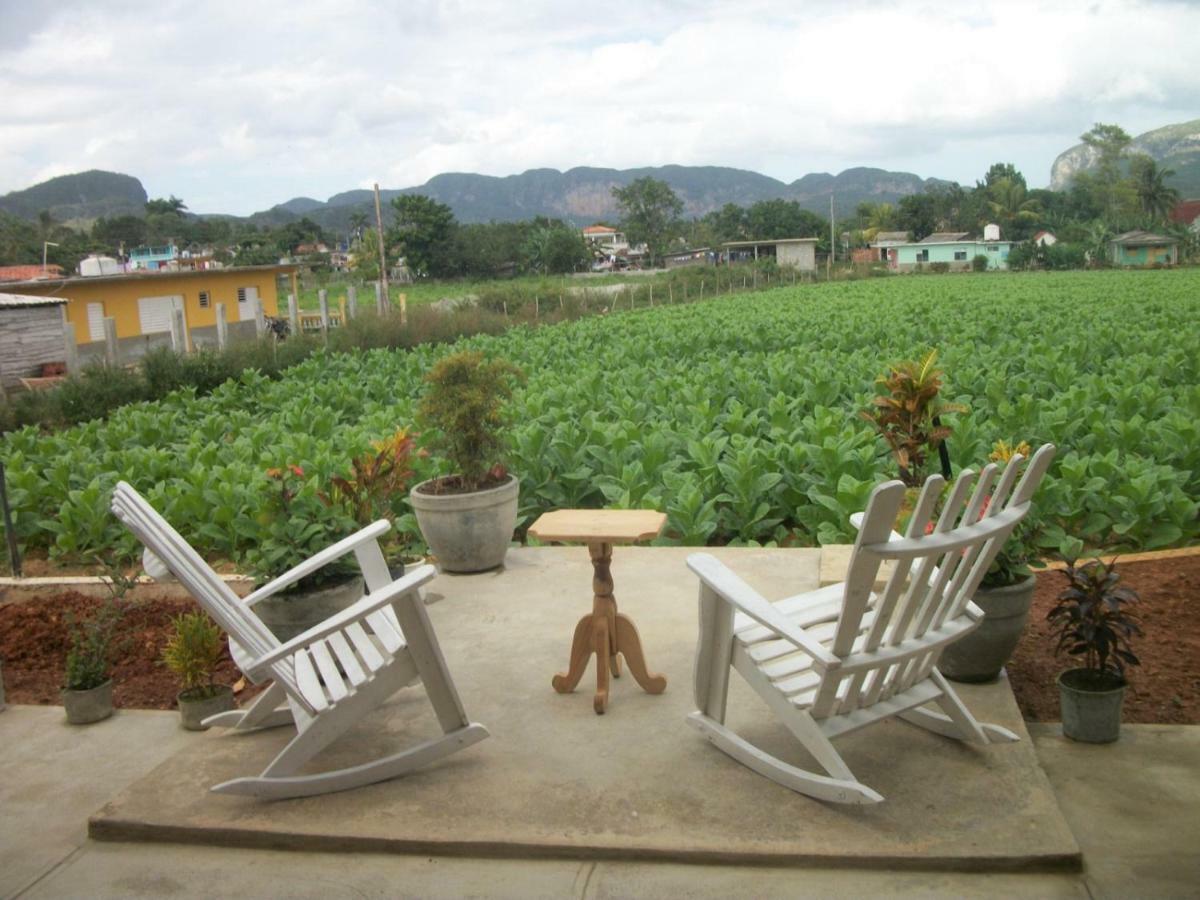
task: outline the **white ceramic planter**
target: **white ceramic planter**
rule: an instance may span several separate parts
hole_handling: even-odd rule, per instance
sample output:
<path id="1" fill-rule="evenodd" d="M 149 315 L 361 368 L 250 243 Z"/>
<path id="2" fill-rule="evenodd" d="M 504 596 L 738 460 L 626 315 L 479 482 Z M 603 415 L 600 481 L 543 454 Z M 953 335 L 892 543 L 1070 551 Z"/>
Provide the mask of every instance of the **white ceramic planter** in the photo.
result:
<path id="1" fill-rule="evenodd" d="M 510 475 L 509 480 L 498 487 L 472 493 L 437 495 L 421 491 L 430 481 L 423 482 L 412 489 L 409 498 L 422 533 L 439 568 L 443 571 L 465 573 L 482 571 L 494 568 L 502 564 L 516 526 L 520 480 Z"/>

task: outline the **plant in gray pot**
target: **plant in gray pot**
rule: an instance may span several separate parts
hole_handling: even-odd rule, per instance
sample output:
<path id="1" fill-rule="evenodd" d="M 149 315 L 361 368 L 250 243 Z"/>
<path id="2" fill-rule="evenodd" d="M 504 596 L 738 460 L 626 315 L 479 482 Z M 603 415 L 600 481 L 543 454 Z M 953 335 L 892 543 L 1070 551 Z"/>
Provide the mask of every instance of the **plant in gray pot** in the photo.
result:
<path id="1" fill-rule="evenodd" d="M 418 410 L 431 449 L 449 462 L 453 473 L 421 482 L 408 495 L 422 534 L 441 570 L 451 572 L 477 572 L 501 566 L 516 527 L 519 481 L 505 469 L 502 460 L 504 448 L 504 404 L 511 398 L 513 384 L 523 376 L 519 369 L 502 359 L 486 359 L 480 351 L 463 351 L 442 358 L 425 377 L 428 388 Z"/>
<path id="2" fill-rule="evenodd" d="M 1122 700 L 1126 686 L 1125 666 L 1140 664 L 1130 645 L 1131 636 L 1142 634 L 1135 616 L 1123 607 L 1139 599 L 1131 588 L 1119 586 L 1120 576 L 1115 570 L 1115 561 L 1106 565 L 1097 558 L 1077 567 L 1070 559 L 1064 571 L 1069 586 L 1058 596 L 1046 619 L 1053 623 L 1058 640 L 1055 652 L 1065 652 L 1083 661 L 1084 666 L 1063 671 L 1058 680 L 1064 736 L 1077 741 L 1108 744 L 1119 737 Z"/>
<path id="3" fill-rule="evenodd" d="M 309 476 L 299 464 L 267 469 L 268 488 L 261 511 L 254 521 L 258 532 L 240 560 L 261 584 L 277 580 L 354 530 L 355 522 L 343 505 L 332 503 L 321 489 L 315 476 Z M 320 569 L 315 575 L 300 579 L 282 590 L 254 602 L 253 611 L 281 641 L 287 641 L 357 602 L 363 595 L 363 580 L 352 558 L 341 558 Z"/>
<path id="4" fill-rule="evenodd" d="M 114 602 L 105 602 L 88 618 L 80 620 L 68 615 L 67 621 L 69 645 L 65 667 L 65 685 L 61 694 L 68 723 L 79 725 L 97 722 L 112 716 L 114 709 L 112 692 L 111 661 L 121 610 Z"/>
<path id="5" fill-rule="evenodd" d="M 1030 515 L 1019 524 L 996 556 L 971 600 L 984 611 L 984 619 L 975 630 L 946 647 L 938 663 L 938 671 L 953 681 L 971 683 L 994 681 L 1013 655 L 1028 618 L 1037 582 L 1030 565 L 1042 566 L 1038 556 L 1038 528 Z M 1028 460 L 1032 450 L 1025 441 L 1014 447 L 1001 440 L 995 444 L 989 460 L 1004 465 L 1017 453 Z"/>
<path id="6" fill-rule="evenodd" d="M 231 686 L 214 684 L 214 674 L 222 653 L 220 630 L 204 612 L 198 610 L 182 614 L 171 621 L 175 631 L 163 653 L 163 662 L 180 680 L 182 689 L 176 698 L 183 728 L 190 730 L 205 730 L 204 720 L 211 716 L 234 709 L 236 705 Z"/>

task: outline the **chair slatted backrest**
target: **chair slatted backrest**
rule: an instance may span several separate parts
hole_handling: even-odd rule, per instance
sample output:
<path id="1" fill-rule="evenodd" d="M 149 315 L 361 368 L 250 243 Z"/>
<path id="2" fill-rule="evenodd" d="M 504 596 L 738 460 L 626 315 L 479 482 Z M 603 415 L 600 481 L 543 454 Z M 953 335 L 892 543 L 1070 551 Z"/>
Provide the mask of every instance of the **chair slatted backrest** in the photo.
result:
<path id="1" fill-rule="evenodd" d="M 177 580 L 186 587 L 193 597 L 230 637 L 253 657 L 261 656 L 281 645 L 278 639 L 163 517 L 129 484 L 121 481 L 114 490 L 111 507 L 114 513 L 162 562 Z M 272 673 L 276 680 L 294 696 L 301 696 L 293 665 L 287 660 L 272 666 Z"/>
<path id="2" fill-rule="evenodd" d="M 905 535 L 897 540 L 892 529 L 906 494 L 903 483 L 895 480 L 879 486 L 872 493 L 851 558 L 832 652 L 844 660 L 849 671 L 832 670 L 819 687 L 812 707 L 814 717 L 844 714 L 876 704 L 908 689 L 929 676 L 949 638 L 970 625 L 965 616 L 968 602 L 1009 536 L 1030 509 L 1031 498 L 1054 457 L 1055 447 L 1047 443 L 1034 454 L 1018 484 L 1023 457 L 1014 455 L 997 481 L 997 465 L 989 464 L 978 474 L 964 469 L 952 487 L 935 521 L 934 514 L 946 483 L 939 474 L 928 478 L 917 500 Z M 895 568 L 879 596 L 871 595 L 881 564 L 894 559 Z"/>

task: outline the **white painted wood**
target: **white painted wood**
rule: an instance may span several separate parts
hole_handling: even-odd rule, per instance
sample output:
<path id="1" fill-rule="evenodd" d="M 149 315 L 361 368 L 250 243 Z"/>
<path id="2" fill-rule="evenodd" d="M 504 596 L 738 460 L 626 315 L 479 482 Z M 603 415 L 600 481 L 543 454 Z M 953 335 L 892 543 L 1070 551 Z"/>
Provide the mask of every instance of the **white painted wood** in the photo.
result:
<path id="1" fill-rule="evenodd" d="M 65 322 L 63 326 L 64 356 L 67 374 L 76 374 L 80 371 L 77 336 L 75 323 Z"/>
<path id="2" fill-rule="evenodd" d="M 904 537 L 892 531 L 905 492 L 902 482 L 883 483 L 872 492 L 866 512 L 851 518 L 859 531 L 844 583 L 771 603 L 709 554 L 690 555 L 687 566 L 700 577 L 700 631 L 693 682 L 697 709 L 688 719 L 715 745 L 750 768 L 795 791 L 835 803 L 876 803 L 884 798 L 858 782 L 832 744 L 831 739 L 895 716 L 945 736 L 980 743 L 1016 740 L 1012 731 L 977 721 L 935 666 L 943 648 L 977 627 L 983 614 L 969 599 L 996 553 L 1030 508 L 1030 501 L 1054 455 L 1053 445 L 1038 449 L 1018 482 L 1023 460 L 1016 456 L 996 482 L 996 466 L 986 466 L 977 478 L 969 469 L 959 476 L 935 522 L 932 516 L 944 485 L 940 475 L 927 480 Z M 738 672 L 826 772 L 825 776 L 788 765 L 747 742 L 724 725 L 730 668 Z M 872 591 L 881 563 L 892 560 L 896 567 L 880 594 Z"/>
<path id="3" fill-rule="evenodd" d="M 261 299 L 256 296 L 253 302 L 253 310 L 255 325 L 256 336 L 259 340 L 265 335 L 266 331 L 265 311 Z"/>
<path id="4" fill-rule="evenodd" d="M 215 786 L 214 791 L 269 797 L 299 797 L 345 789 L 392 778 L 487 738 L 487 729 L 467 719 L 427 614 L 420 588 L 438 574 L 432 566 L 422 566 L 399 579 L 391 580 L 377 538 L 391 526 L 382 520 L 323 551 L 243 600 L 238 598 L 171 526 L 129 485 L 121 481 L 113 493 L 112 510 L 229 635 L 231 654 L 240 668 L 254 681 L 270 679 L 273 683 L 248 710 L 218 714 L 206 721 L 242 732 L 292 723 L 297 733 L 257 777 L 238 779 Z M 397 691 L 420 679 L 444 733 L 439 737 L 363 765 L 315 774 L 296 775 L 299 769 Z M 280 642 L 254 614 L 252 604 L 351 552 L 361 563 L 370 592 L 355 604 L 287 642 Z"/>
<path id="5" fill-rule="evenodd" d="M 358 313 L 357 304 L 357 287 L 350 284 L 347 288 L 347 297 L 346 314 L 348 319 L 352 320 L 356 318 Z"/>
<path id="6" fill-rule="evenodd" d="M 294 293 L 289 293 L 287 297 L 290 334 L 295 335 L 300 335 L 301 331 L 301 322 L 297 298 Z"/>
<path id="7" fill-rule="evenodd" d="M 252 320 L 254 316 L 255 305 L 258 298 L 258 288 L 254 286 L 236 288 L 238 321 L 248 322 Z"/>

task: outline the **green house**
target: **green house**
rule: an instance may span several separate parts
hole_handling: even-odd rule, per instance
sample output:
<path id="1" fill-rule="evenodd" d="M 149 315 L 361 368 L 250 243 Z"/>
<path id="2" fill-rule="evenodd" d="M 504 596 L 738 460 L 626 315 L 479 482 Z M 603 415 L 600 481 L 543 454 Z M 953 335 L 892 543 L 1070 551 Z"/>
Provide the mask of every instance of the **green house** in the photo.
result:
<path id="1" fill-rule="evenodd" d="M 1108 242 L 1108 252 L 1110 263 L 1119 266 L 1142 267 L 1158 265 L 1175 265 L 1178 261 L 1178 239 L 1139 230 L 1135 230 L 1117 236 Z"/>
<path id="2" fill-rule="evenodd" d="M 919 271 L 937 263 L 946 264 L 950 270 L 966 271 L 972 268 L 974 257 L 981 255 L 988 259 L 988 269 L 1008 269 L 1007 261 L 1013 242 L 999 240 L 999 230 L 993 225 L 989 225 L 982 240 L 969 237 L 967 232 L 931 234 L 919 242 L 902 244 L 894 248 L 895 261 L 891 266 L 899 272 Z"/>

